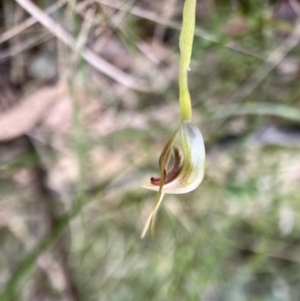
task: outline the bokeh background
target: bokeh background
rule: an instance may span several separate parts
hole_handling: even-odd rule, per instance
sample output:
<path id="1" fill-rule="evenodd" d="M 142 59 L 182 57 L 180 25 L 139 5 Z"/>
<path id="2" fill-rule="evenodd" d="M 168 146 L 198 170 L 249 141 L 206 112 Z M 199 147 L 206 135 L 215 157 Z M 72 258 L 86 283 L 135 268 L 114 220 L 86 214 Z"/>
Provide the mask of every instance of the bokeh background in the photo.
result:
<path id="1" fill-rule="evenodd" d="M 79 301 L 105 300 L 118 301 L 146 300 L 257 301 L 300 301 L 300 83 L 300 3 L 295 0 L 270 1 L 252 0 L 198 0 L 195 38 L 189 78 L 193 107 L 193 122 L 201 129 L 206 143 L 207 157 L 205 178 L 199 188 L 186 195 L 166 195 L 157 218 L 155 238 L 139 239 L 142 229 L 156 196 L 154 192 L 141 188 L 153 176 L 159 174 L 158 157 L 169 136 L 179 124 L 177 71 L 179 60 L 178 42 L 183 0 L 60 0 L 2 0 L 0 7 L 0 300 L 49 301 L 56 300 Z"/>

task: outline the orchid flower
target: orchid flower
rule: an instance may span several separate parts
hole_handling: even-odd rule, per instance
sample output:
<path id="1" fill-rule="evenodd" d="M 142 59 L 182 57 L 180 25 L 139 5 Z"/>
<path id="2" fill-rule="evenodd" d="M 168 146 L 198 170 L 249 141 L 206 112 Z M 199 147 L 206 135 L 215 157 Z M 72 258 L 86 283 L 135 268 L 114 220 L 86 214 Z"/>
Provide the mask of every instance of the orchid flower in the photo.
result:
<path id="1" fill-rule="evenodd" d="M 205 153 L 203 139 L 200 130 L 195 125 L 188 121 L 185 121 L 180 124 L 179 130 L 176 130 L 175 135 L 179 132 L 180 138 L 181 150 L 177 146 L 173 146 L 174 142 L 174 133 L 171 141 L 167 143 L 160 157 L 159 164 L 164 173 L 162 177 L 152 177 L 149 184 L 144 185 L 145 188 L 157 191 L 160 191 L 160 187 L 162 183 L 162 178 L 164 179 L 161 190 L 163 193 L 174 194 L 180 194 L 189 192 L 198 187 L 202 180 L 204 175 Z M 168 163 L 171 154 L 172 152 L 174 164 L 170 171 L 166 171 Z"/>
<path id="2" fill-rule="evenodd" d="M 187 74 L 189 67 L 192 50 L 195 22 L 195 18 L 196 0 L 185 0 L 181 33 L 180 38 L 180 48 L 181 54 L 180 58 L 179 79 L 180 103 L 181 123 L 169 139 L 162 152 L 159 159 L 159 164 L 161 172 L 160 177 L 152 177 L 149 184 L 144 185 L 145 188 L 157 191 L 157 197 L 143 230 L 141 237 L 143 238 L 150 225 L 152 235 L 154 231 L 155 216 L 165 194 L 180 194 L 189 192 L 197 188 L 201 182 L 204 176 L 205 160 L 205 148 L 201 132 L 191 121 L 192 113 L 190 96 L 188 88 Z M 171 156 L 173 156 L 173 167 L 167 170 Z M 175 141 L 177 136 L 179 136 L 179 146 Z"/>

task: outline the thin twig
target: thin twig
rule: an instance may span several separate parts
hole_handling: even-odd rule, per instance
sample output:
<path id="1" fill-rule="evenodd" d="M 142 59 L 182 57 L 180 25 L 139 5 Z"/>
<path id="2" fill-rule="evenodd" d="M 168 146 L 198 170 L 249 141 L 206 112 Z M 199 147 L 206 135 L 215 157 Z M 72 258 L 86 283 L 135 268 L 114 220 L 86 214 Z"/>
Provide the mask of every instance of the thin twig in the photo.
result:
<path id="1" fill-rule="evenodd" d="M 53 37 L 49 32 L 45 32 L 41 34 L 34 36 L 31 38 L 21 43 L 20 44 L 10 48 L 10 49 L 6 51 L 0 52 L 0 62 L 2 62 L 13 56 L 14 56 L 39 44 L 47 41 Z"/>
<path id="2" fill-rule="evenodd" d="M 36 23 L 37 23 L 37 20 L 35 18 L 31 17 L 30 17 L 23 22 L 9 29 L 0 36 L 0 44 L 6 41 L 19 34 L 23 31 L 25 30 Z M 54 12 L 64 5 L 69 0 L 62 0 L 50 6 L 44 11 L 46 14 L 50 14 Z"/>
<path id="3" fill-rule="evenodd" d="M 157 15 L 157 13 L 133 6 L 129 11 L 132 15 L 152 21 L 169 27 L 177 30 L 181 30 L 181 24 L 177 22 L 169 20 L 167 21 L 163 18 Z M 265 59 L 264 56 L 256 52 L 248 50 L 244 48 L 240 45 L 235 42 L 229 42 L 223 45 L 230 49 L 261 59 Z M 195 29 L 195 35 L 199 37 L 214 43 L 220 44 L 221 43 L 217 37 L 211 33 L 197 26 Z M 124 10 L 128 11 L 128 7 L 125 5 L 121 5 L 121 3 L 117 1 L 107 0 L 94 0 L 100 3 L 120 10 Z"/>
<path id="4" fill-rule="evenodd" d="M 299 3 L 295 0 L 289 0 L 289 2 L 296 14 L 299 19 L 300 17 L 300 7 Z"/>
<path id="5" fill-rule="evenodd" d="M 85 46 L 87 41 L 88 35 L 93 23 L 95 12 L 95 10 L 91 8 L 90 10 L 89 8 L 84 16 L 84 18 L 83 23 L 81 27 L 81 30 L 78 36 L 74 50 L 74 53 L 73 62 L 76 64 L 77 61 L 80 56 L 80 54 L 82 50 Z"/>
<path id="6" fill-rule="evenodd" d="M 110 23 L 111 27 L 112 27 L 108 35 L 107 33 L 105 37 L 101 42 L 101 46 L 99 47 L 97 47 L 97 53 L 101 52 L 102 48 L 104 47 L 108 40 L 109 39 L 110 39 L 115 29 L 119 29 L 123 20 L 126 15 L 128 11 L 126 10 L 121 10 L 113 16 L 111 17 L 102 5 L 100 3 L 101 8 L 104 12 L 105 14 L 105 18 L 107 18 Z M 132 1 L 129 3 L 127 3 L 127 6 L 129 10 L 132 5 Z"/>
<path id="7" fill-rule="evenodd" d="M 250 96 L 253 91 L 258 87 L 265 78 L 269 75 L 271 71 L 275 69 L 278 65 L 295 46 L 297 46 L 300 40 L 300 19 L 298 19 L 296 23 L 295 27 L 292 33 L 274 50 L 270 53 L 268 57 L 253 73 L 246 82 L 237 88 L 229 98 L 231 103 L 239 103 L 243 102 L 246 98 Z M 225 109 L 222 107 L 217 113 L 211 117 L 213 118 Z M 232 112 L 228 112 L 229 115 L 233 114 L 238 107 L 236 107 Z M 221 122 L 223 123 L 226 119 Z M 220 126 L 220 124 L 217 125 Z"/>
<path id="8" fill-rule="evenodd" d="M 125 37 L 129 39 L 130 38 L 130 34 L 128 34 L 129 30 L 130 30 L 126 24 L 122 24 L 123 19 L 131 8 L 133 4 L 133 1 L 131 1 L 126 3 L 126 6 L 127 10 L 119 10 L 119 13 L 111 17 L 108 14 L 104 6 L 106 6 L 100 4 L 102 8 L 106 14 L 109 19 L 110 24 L 113 29 L 116 30 L 120 30 Z M 160 63 L 161 59 L 157 57 L 157 56 L 153 50 L 147 43 L 140 39 L 140 40 L 136 41 L 135 45 L 138 49 L 148 60 L 156 65 Z M 106 42 L 110 37 L 114 31 L 112 29 L 110 33 L 110 34 L 105 37 L 105 40 L 101 41 L 101 46 L 97 48 L 97 53 L 99 53 Z"/>
<path id="9" fill-rule="evenodd" d="M 163 9 L 163 18 L 165 21 L 165 23 L 163 24 L 158 23 L 155 28 L 153 36 L 153 43 L 154 41 L 158 41 L 162 42 L 163 40 L 164 34 L 165 36 L 166 25 L 170 19 L 175 9 L 176 4 L 175 1 L 176 0 L 167 0 L 165 3 L 165 9 Z"/>
<path id="10" fill-rule="evenodd" d="M 154 90 L 143 81 L 133 77 L 129 74 L 125 73 L 113 65 L 109 63 L 90 50 L 86 48 L 81 51 L 82 58 L 92 66 L 117 82 L 129 88 L 140 91 L 147 92 Z M 26 11 L 36 18 L 40 24 L 41 24 L 51 32 L 55 36 L 61 41 L 73 50 L 76 48 L 76 41 L 74 37 L 70 34 L 62 27 L 47 15 L 39 8 L 30 1 L 28 0 L 15 0 L 19 5 L 23 7 Z"/>

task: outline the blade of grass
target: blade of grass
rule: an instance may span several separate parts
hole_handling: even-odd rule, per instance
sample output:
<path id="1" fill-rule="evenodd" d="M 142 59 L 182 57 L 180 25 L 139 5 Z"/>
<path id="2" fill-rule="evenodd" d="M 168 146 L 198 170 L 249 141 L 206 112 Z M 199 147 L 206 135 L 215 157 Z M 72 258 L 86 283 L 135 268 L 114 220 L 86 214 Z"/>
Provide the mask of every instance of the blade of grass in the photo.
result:
<path id="1" fill-rule="evenodd" d="M 265 103 L 259 102 L 261 103 L 248 103 L 241 106 L 233 105 L 228 107 L 224 110 L 219 112 L 209 120 L 224 119 L 234 117 L 249 115 L 254 115 L 273 116 L 293 121 L 298 122 L 300 121 L 300 110 L 294 107 L 285 105 L 277 104 Z"/>

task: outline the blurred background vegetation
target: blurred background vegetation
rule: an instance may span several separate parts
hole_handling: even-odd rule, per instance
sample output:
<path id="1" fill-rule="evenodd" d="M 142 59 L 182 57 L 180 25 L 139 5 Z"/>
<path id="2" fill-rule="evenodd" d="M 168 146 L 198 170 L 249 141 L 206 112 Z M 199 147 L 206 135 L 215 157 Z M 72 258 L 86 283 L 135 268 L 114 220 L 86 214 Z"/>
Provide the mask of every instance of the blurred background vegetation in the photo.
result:
<path id="1" fill-rule="evenodd" d="M 155 198 L 155 193 L 141 188 L 150 176 L 159 175 L 158 158 L 167 138 L 179 123 L 177 72 L 179 53 L 178 42 L 183 0 L 60 0 L 3 0 L 0 4 L 0 300 L 86 300 L 131 301 L 136 300 L 269 301 L 300 301 L 300 222 L 298 210 L 300 206 L 300 59 L 300 3 L 296 0 L 269 1 L 253 0 L 198 0 L 196 34 L 189 78 L 193 105 L 193 121 L 200 127 L 206 142 L 207 156 L 206 175 L 200 187 L 187 195 L 166 195 L 158 216 L 155 238 L 140 239 L 141 231 Z"/>

